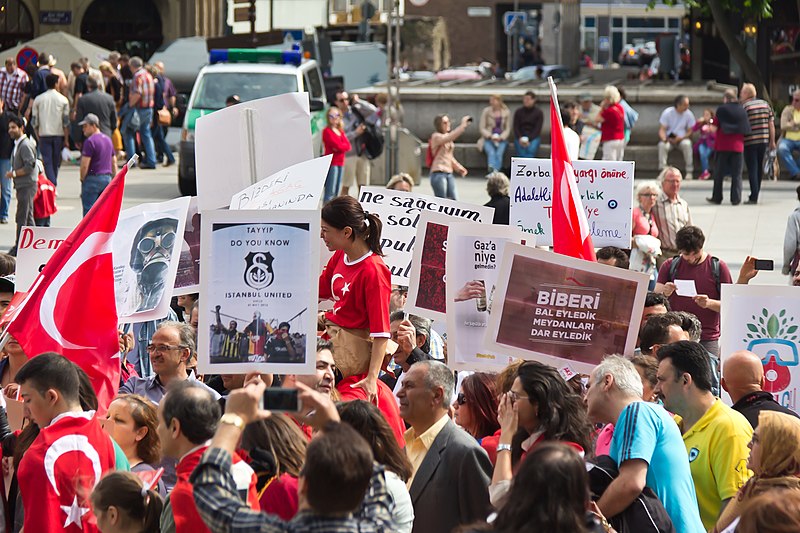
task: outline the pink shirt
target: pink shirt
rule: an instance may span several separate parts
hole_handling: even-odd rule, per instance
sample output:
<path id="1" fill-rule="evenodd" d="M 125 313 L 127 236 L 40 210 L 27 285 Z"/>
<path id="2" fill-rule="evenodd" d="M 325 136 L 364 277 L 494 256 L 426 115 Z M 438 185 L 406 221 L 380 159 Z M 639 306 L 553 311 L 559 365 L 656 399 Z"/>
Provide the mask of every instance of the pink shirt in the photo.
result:
<path id="1" fill-rule="evenodd" d="M 632 236 L 641 235 L 651 235 L 657 238 L 659 234 L 658 229 L 652 216 L 650 216 L 649 220 L 640 207 L 634 207 L 632 211 Z"/>

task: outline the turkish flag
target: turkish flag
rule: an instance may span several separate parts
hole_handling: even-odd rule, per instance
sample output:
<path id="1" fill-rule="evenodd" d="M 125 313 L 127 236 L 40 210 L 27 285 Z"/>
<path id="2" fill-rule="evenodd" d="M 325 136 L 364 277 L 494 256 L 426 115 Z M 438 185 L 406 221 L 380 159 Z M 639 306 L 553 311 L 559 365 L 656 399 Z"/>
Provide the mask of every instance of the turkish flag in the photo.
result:
<path id="1" fill-rule="evenodd" d="M 30 358 L 45 352 L 55 352 L 61 354 L 82 368 L 91 380 L 99 401 L 99 410 L 102 414 L 116 395 L 119 386 L 120 364 L 117 332 L 118 320 L 115 299 L 112 254 L 112 240 L 121 208 L 125 177 L 128 167 L 124 166 L 106 188 L 92 208 L 53 255 L 13 314 L 4 316 L 10 323 L 6 331 L 16 339 Z"/>
<path id="2" fill-rule="evenodd" d="M 551 219 L 553 239 L 553 249 L 556 253 L 595 262 L 596 258 L 586 215 L 577 187 L 574 169 L 566 147 L 555 83 L 548 77 L 551 91 L 551 154 L 553 183 L 552 192 L 552 214 Z"/>

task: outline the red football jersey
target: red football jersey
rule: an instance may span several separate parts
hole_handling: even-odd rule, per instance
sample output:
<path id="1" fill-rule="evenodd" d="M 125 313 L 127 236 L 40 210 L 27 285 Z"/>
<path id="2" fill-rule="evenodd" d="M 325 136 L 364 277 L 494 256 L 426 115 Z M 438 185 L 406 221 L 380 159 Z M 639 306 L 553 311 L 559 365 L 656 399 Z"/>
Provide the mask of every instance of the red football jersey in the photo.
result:
<path id="1" fill-rule="evenodd" d="M 354 329 L 369 329 L 371 337 L 390 337 L 389 322 L 389 304 L 391 296 L 391 277 L 390 272 L 381 257 L 371 252 L 352 263 L 348 263 L 344 252 L 340 250 L 335 252 L 321 274 L 319 281 L 319 299 L 331 299 L 335 302 L 332 310 L 326 312 L 326 318 L 343 328 Z"/>

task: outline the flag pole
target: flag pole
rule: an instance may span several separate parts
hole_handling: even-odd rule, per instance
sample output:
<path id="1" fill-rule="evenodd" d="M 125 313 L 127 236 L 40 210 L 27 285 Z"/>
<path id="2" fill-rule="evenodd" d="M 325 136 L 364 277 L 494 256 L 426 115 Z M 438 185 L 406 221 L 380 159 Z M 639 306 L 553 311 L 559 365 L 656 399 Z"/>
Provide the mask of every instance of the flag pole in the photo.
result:
<path id="1" fill-rule="evenodd" d="M 562 135 L 563 135 L 563 124 L 561 116 L 560 109 L 557 92 L 557 88 L 552 76 L 548 76 L 548 83 L 550 91 L 551 99 L 551 105 L 555 107 L 558 111 L 556 114 Z M 552 130 L 552 124 L 551 127 Z"/>

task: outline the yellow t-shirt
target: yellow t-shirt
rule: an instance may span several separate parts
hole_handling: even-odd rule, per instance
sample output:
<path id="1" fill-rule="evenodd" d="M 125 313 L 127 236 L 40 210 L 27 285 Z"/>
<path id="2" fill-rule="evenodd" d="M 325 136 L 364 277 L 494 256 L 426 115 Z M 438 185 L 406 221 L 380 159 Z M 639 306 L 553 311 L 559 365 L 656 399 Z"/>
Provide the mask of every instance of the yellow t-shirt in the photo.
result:
<path id="1" fill-rule="evenodd" d="M 784 134 L 786 139 L 794 141 L 800 141 L 800 130 L 796 131 L 786 131 Z M 793 119 L 794 124 L 800 124 L 800 110 L 794 109 L 792 110 L 793 116 L 792 121 Z"/>
<path id="2" fill-rule="evenodd" d="M 688 455 L 702 522 L 707 530 L 711 529 L 717 521 L 721 509 L 722 501 L 734 497 L 743 484 L 751 477 L 752 473 L 746 466 L 749 455 L 748 444 L 752 436 L 753 430 L 746 418 L 738 412 L 725 405 L 719 398 L 695 425 L 686 432 L 680 417 L 675 417 L 683 433 L 683 439 Z"/>

